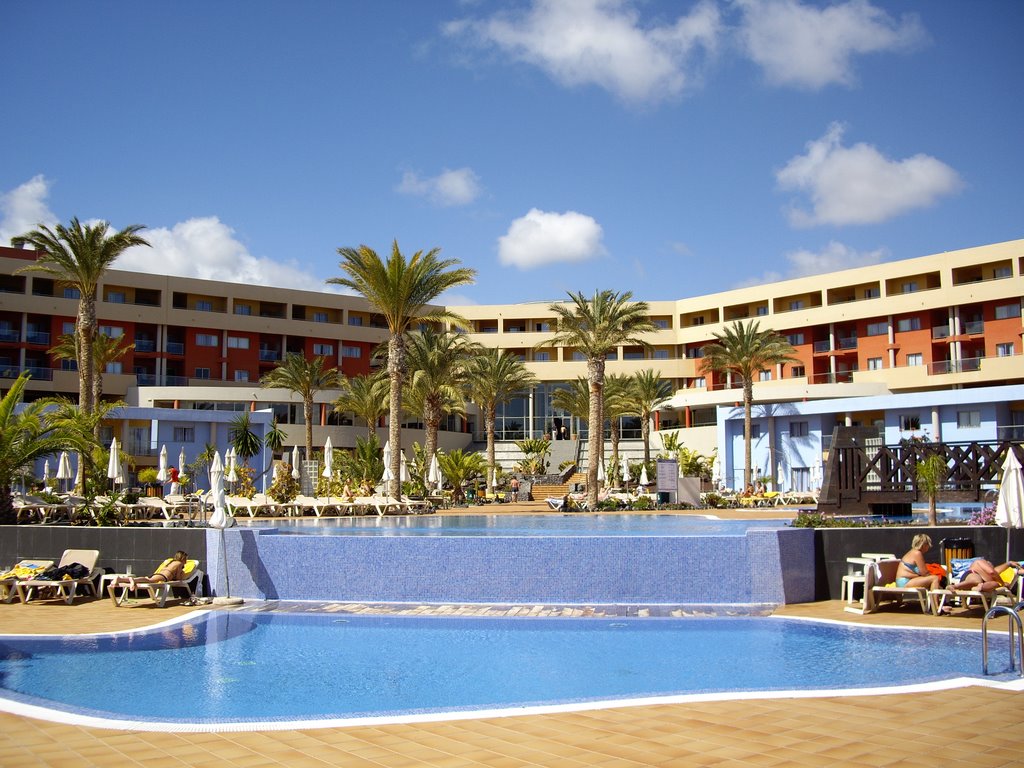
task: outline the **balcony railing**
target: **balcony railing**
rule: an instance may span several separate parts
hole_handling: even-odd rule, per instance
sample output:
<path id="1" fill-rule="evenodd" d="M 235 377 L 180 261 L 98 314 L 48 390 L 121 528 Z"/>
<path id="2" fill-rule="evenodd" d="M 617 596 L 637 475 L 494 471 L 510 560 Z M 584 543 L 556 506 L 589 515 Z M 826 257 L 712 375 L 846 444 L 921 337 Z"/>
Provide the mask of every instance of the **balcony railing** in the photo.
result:
<path id="1" fill-rule="evenodd" d="M 277 350 L 260 349 L 259 352 L 259 360 L 262 362 L 276 362 L 281 360 L 281 352 Z"/>
<path id="2" fill-rule="evenodd" d="M 0 330 L 0 342 L 20 342 L 20 330 Z"/>
<path id="3" fill-rule="evenodd" d="M 19 366 L 7 366 L 0 368 L 0 378 L 15 379 L 19 377 L 23 371 L 28 372 L 33 380 L 42 381 L 53 381 L 53 369 L 49 368 L 30 366 L 21 367 Z"/>
<path id="4" fill-rule="evenodd" d="M 838 349 L 855 349 L 857 346 L 857 337 L 848 337 L 844 338 L 838 338 Z"/>
<path id="5" fill-rule="evenodd" d="M 933 340 L 939 340 L 947 338 L 951 335 L 948 325 L 943 326 L 936 326 L 932 328 L 932 336 Z"/>
<path id="6" fill-rule="evenodd" d="M 983 334 L 984 330 L 984 321 L 972 321 L 964 323 L 964 333 L 971 335 Z"/>
<path id="7" fill-rule="evenodd" d="M 124 446 L 124 450 L 129 454 L 135 456 L 154 456 L 159 455 L 159 447 L 154 447 L 148 442 L 133 441 L 129 440 Z"/>
<path id="8" fill-rule="evenodd" d="M 136 352 L 156 352 L 156 344 L 155 340 L 149 339 L 136 339 L 134 343 Z"/>
<path id="9" fill-rule="evenodd" d="M 47 332 L 33 331 L 27 331 L 26 338 L 27 343 L 35 345 L 49 345 L 50 343 L 51 334 Z"/>
<path id="10" fill-rule="evenodd" d="M 996 426 L 996 432 L 998 441 L 1009 441 L 1020 442 L 1024 441 L 1024 425 L 1010 425 L 1008 426 Z"/>
<path id="11" fill-rule="evenodd" d="M 822 352 L 826 352 L 831 350 L 831 346 L 830 341 L 827 340 L 823 341 L 815 341 L 813 345 L 813 351 L 816 353 Z"/>
<path id="12" fill-rule="evenodd" d="M 958 361 L 938 361 L 932 362 L 929 366 L 929 374 L 936 375 L 969 372 L 975 372 L 980 370 L 983 357 L 974 357 L 970 358 L 965 358 Z"/>
<path id="13" fill-rule="evenodd" d="M 167 354 L 179 356 L 184 355 L 185 349 L 185 344 L 181 342 L 167 342 L 166 347 Z"/>

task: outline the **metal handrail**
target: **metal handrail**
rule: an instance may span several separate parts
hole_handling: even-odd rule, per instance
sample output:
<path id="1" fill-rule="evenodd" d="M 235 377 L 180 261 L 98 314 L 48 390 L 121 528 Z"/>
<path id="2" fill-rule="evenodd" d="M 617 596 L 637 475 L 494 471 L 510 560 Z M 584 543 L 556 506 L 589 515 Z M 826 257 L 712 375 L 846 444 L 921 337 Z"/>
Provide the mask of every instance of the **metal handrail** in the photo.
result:
<path id="1" fill-rule="evenodd" d="M 1024 599 L 1011 608 L 1007 606 L 995 606 L 988 611 L 983 620 L 982 631 L 983 649 L 983 674 L 988 676 L 988 623 L 989 619 L 999 615 L 1006 615 L 1010 617 L 1009 631 L 1010 671 L 1014 669 L 1016 660 L 1014 646 L 1014 623 L 1016 626 L 1018 653 L 1021 663 L 1019 667 L 1019 675 L 1024 678 L 1024 627 L 1018 612 L 1024 608 Z"/>

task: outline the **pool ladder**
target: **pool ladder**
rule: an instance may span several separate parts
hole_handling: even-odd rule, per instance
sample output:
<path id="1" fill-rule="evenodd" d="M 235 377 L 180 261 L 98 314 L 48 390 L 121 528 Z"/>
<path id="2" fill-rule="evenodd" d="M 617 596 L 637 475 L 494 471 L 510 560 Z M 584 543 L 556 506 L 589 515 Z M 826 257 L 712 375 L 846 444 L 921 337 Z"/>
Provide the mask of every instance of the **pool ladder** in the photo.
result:
<path id="1" fill-rule="evenodd" d="M 1014 670 L 1016 658 L 1021 661 L 1018 667 L 1020 676 L 1024 678 L 1024 628 L 1019 613 L 1024 607 L 1024 599 L 1011 608 L 1007 606 L 995 606 L 988 611 L 983 619 L 982 636 L 983 674 L 988 676 L 988 621 L 997 616 L 1006 615 L 1010 618 L 1009 633 L 1010 671 Z M 1014 645 L 1015 627 L 1017 644 L 1016 655 Z"/>

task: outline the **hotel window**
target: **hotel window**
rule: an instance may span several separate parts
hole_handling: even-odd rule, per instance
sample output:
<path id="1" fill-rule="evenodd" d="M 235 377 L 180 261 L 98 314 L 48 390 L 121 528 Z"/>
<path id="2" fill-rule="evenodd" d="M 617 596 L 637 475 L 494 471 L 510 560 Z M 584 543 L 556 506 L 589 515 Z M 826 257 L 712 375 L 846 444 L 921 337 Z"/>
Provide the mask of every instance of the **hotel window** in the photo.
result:
<path id="1" fill-rule="evenodd" d="M 78 371 L 76 360 L 61 359 L 61 370 L 66 371 Z"/>
<path id="2" fill-rule="evenodd" d="M 808 437 L 808 422 L 804 421 L 795 421 L 790 423 L 790 437 Z"/>
<path id="3" fill-rule="evenodd" d="M 906 356 L 906 365 L 909 367 L 915 367 L 923 365 L 923 353 L 908 353 Z"/>
<path id="4" fill-rule="evenodd" d="M 74 299 L 76 300 L 81 298 L 81 294 L 79 288 L 69 287 L 65 287 L 63 291 L 63 298 L 68 299 Z"/>
<path id="5" fill-rule="evenodd" d="M 234 314 L 238 315 L 251 316 L 252 312 L 252 307 L 248 304 L 234 304 Z"/>
<path id="6" fill-rule="evenodd" d="M 1008 357 L 1014 355 L 1014 344 L 1010 341 L 1005 343 L 998 343 L 996 346 L 996 353 L 997 357 Z"/>
<path id="7" fill-rule="evenodd" d="M 326 312 L 318 311 L 313 313 L 312 321 L 316 323 L 328 323 L 328 313 Z"/>
<path id="8" fill-rule="evenodd" d="M 644 359 L 644 355 L 642 351 L 628 351 L 623 354 L 623 360 L 640 360 Z M 615 353 L 610 353 L 608 356 L 608 360 L 617 359 L 612 357 L 612 354 L 618 355 Z"/>
<path id="9" fill-rule="evenodd" d="M 705 324 L 705 320 L 703 316 L 698 317 L 694 317 L 691 322 L 691 326 L 692 325 L 696 326 Z"/>
<path id="10" fill-rule="evenodd" d="M 761 426 L 757 424 L 753 424 L 751 427 L 751 440 L 758 439 L 761 437 Z"/>
<path id="11" fill-rule="evenodd" d="M 194 378 L 199 379 L 210 379 L 210 369 L 202 367 L 196 367 L 194 374 Z"/>
<path id="12" fill-rule="evenodd" d="M 919 317 L 910 317 L 908 318 L 902 318 L 897 321 L 897 331 L 902 332 L 917 331 L 921 329 L 921 322 Z"/>
<path id="13" fill-rule="evenodd" d="M 967 429 L 975 429 L 981 427 L 981 422 L 980 411 L 974 410 L 969 411 L 957 411 L 957 424 L 958 428 Z"/>
<path id="14" fill-rule="evenodd" d="M 888 332 L 888 324 L 885 322 L 875 322 L 873 323 L 869 323 L 866 328 L 866 336 L 875 336 L 886 335 Z"/>
<path id="15" fill-rule="evenodd" d="M 652 321 L 655 328 L 660 329 L 669 329 L 669 321 L 666 319 L 656 319 Z"/>
<path id="16" fill-rule="evenodd" d="M 798 310 L 803 308 L 804 304 L 803 300 L 794 300 L 789 302 L 789 310 L 792 311 Z"/>
<path id="17" fill-rule="evenodd" d="M 768 316 L 768 306 L 758 306 L 756 309 L 756 316 Z"/>
<path id="18" fill-rule="evenodd" d="M 112 374 L 121 374 L 123 370 L 122 361 L 111 361 L 106 364 L 104 372 Z"/>
<path id="19" fill-rule="evenodd" d="M 800 365 L 795 365 L 791 367 L 791 377 L 796 378 L 805 376 L 805 367 Z"/>
<path id="20" fill-rule="evenodd" d="M 910 281 L 902 283 L 901 288 L 901 292 L 905 294 L 909 293 L 918 292 L 918 283 L 915 281 Z"/>
<path id="21" fill-rule="evenodd" d="M 62 333 L 66 335 L 74 335 L 75 331 L 75 322 L 64 322 L 62 325 Z"/>
<path id="22" fill-rule="evenodd" d="M 788 343 L 792 346 L 797 346 L 805 344 L 805 334 L 802 332 L 796 332 L 798 333 L 793 333 L 786 336 Z"/>
<path id="23" fill-rule="evenodd" d="M 703 347 L 696 347 L 687 349 L 686 354 L 687 359 L 698 359 L 704 357 L 704 351 Z"/>
<path id="24" fill-rule="evenodd" d="M 173 443 L 195 443 L 195 428 L 190 426 L 191 427 L 173 427 Z"/>
<path id="25" fill-rule="evenodd" d="M 250 379 L 250 375 L 248 370 L 236 370 L 234 374 L 234 380 L 237 382 L 248 382 Z"/>
<path id="26" fill-rule="evenodd" d="M 880 295 L 880 289 L 877 287 L 871 287 L 864 290 L 864 299 L 869 299 L 878 298 Z"/>
<path id="27" fill-rule="evenodd" d="M 343 358 L 361 358 L 362 348 L 357 346 L 342 346 L 341 351 Z"/>
<path id="28" fill-rule="evenodd" d="M 228 336 L 227 343 L 228 348 L 240 349 L 244 349 L 246 350 L 250 348 L 250 339 L 247 337 L 236 337 Z"/>
<path id="29" fill-rule="evenodd" d="M 574 351 L 572 355 L 572 361 L 586 361 L 586 357 L 583 353 L 578 351 Z"/>
<path id="30" fill-rule="evenodd" d="M 702 388 L 706 388 L 706 377 L 695 377 L 692 381 L 694 387 Z"/>
<path id="31" fill-rule="evenodd" d="M 993 279 L 999 279 L 1008 278 L 1012 277 L 1012 268 L 1009 266 L 1001 266 L 1003 267 L 998 267 L 993 270 Z"/>
<path id="32" fill-rule="evenodd" d="M 333 356 L 334 352 L 334 348 L 333 344 L 317 343 L 313 343 L 313 355 L 328 357 Z"/>
<path id="33" fill-rule="evenodd" d="M 122 291 L 110 291 L 107 295 L 107 302 L 111 303 L 115 303 L 122 304 L 126 303 L 126 294 Z"/>
<path id="34" fill-rule="evenodd" d="M 1019 303 L 1012 303 L 1014 304 L 1000 305 L 995 307 L 995 320 L 1006 319 L 1021 316 L 1021 308 Z"/>
<path id="35" fill-rule="evenodd" d="M 196 333 L 196 345 L 206 347 L 216 347 L 219 343 L 218 336 L 215 334 Z"/>
<path id="36" fill-rule="evenodd" d="M 669 351 L 662 349 L 655 349 L 653 355 L 653 359 L 659 359 L 663 360 L 665 359 L 669 359 Z"/>
<path id="37" fill-rule="evenodd" d="M 355 316 L 350 315 L 348 319 L 348 324 L 351 326 L 363 326 L 363 321 L 361 317 Z"/>
<path id="38" fill-rule="evenodd" d="M 540 322 L 535 324 L 535 332 L 550 332 L 551 327 L 549 322 Z"/>
<path id="39" fill-rule="evenodd" d="M 770 371 L 763 370 L 758 372 L 758 380 L 762 382 L 766 381 L 770 381 L 772 377 Z"/>
<path id="40" fill-rule="evenodd" d="M 867 363 L 868 370 L 879 370 L 883 369 L 883 359 L 880 357 L 876 357 L 872 358 L 868 358 Z"/>
<path id="41" fill-rule="evenodd" d="M 920 430 L 920 418 L 916 415 L 900 415 L 900 427 L 901 431 L 915 431 Z"/>
<path id="42" fill-rule="evenodd" d="M 534 353 L 534 361 L 539 362 L 545 362 L 550 361 L 550 356 L 549 352 L 543 351 Z"/>
<path id="43" fill-rule="evenodd" d="M 213 309 L 212 302 L 208 300 L 197 300 L 195 304 L 195 311 L 212 312 Z"/>
<path id="44" fill-rule="evenodd" d="M 114 326 L 109 326 L 101 325 L 98 330 L 100 334 L 109 338 L 114 339 L 120 338 L 123 334 L 123 328 Z"/>

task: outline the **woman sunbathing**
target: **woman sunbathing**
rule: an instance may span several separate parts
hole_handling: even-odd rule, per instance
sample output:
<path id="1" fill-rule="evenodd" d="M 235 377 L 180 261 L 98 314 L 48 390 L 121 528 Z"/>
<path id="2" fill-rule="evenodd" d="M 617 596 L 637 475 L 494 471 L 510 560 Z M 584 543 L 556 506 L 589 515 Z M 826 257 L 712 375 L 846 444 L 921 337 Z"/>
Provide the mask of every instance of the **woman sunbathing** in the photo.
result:
<path id="1" fill-rule="evenodd" d="M 159 569 L 151 576 L 120 576 L 111 582 L 111 586 L 127 585 L 130 590 L 134 591 L 137 584 L 150 583 L 159 583 L 180 580 L 184 575 L 184 570 L 188 557 L 186 552 L 178 550 L 168 564 Z"/>
<path id="2" fill-rule="evenodd" d="M 977 558 L 971 564 L 968 571 L 960 582 L 949 586 L 950 590 L 975 590 L 983 592 L 988 592 L 1007 586 L 1000 575 L 1008 568 L 1015 569 L 1019 576 L 1024 570 L 1019 562 L 1010 561 L 994 567 L 991 562 L 983 558 Z"/>
<path id="3" fill-rule="evenodd" d="M 912 541 L 912 548 L 903 556 L 897 569 L 895 582 L 897 587 L 924 587 L 930 590 L 940 588 L 941 576 L 930 575 L 923 555 L 931 549 L 932 543 L 930 537 L 925 534 L 917 534 Z"/>

